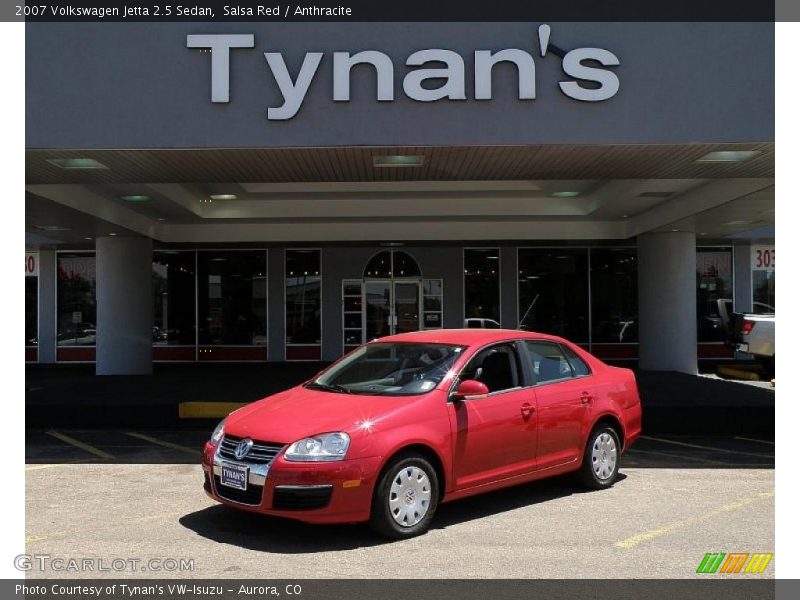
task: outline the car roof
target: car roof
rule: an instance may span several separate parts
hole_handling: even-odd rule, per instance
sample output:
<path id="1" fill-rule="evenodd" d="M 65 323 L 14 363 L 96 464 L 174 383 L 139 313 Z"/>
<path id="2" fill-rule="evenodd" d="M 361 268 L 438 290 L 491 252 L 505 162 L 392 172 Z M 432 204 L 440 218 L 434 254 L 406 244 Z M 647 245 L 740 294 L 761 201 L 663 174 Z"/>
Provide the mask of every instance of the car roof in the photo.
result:
<path id="1" fill-rule="evenodd" d="M 556 336 L 528 331 L 505 329 L 436 329 L 432 330 L 419 331 L 393 335 L 377 339 L 376 342 L 415 342 L 453 344 L 468 346 L 517 339 L 545 339 L 560 342 L 565 340 Z"/>

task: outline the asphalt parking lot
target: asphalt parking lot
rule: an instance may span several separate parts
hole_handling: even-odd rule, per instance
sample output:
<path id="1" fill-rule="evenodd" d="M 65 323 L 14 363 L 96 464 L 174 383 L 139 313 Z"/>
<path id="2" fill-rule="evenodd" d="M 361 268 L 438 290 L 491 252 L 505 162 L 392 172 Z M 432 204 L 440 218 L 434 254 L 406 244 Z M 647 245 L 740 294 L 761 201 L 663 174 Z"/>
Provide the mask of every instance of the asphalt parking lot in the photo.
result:
<path id="1" fill-rule="evenodd" d="M 197 460 L 207 431 L 53 430 L 28 432 L 26 447 L 26 552 L 64 558 L 123 559 L 192 559 L 192 577 L 347 578 L 493 577 L 546 578 L 691 577 L 707 552 L 774 552 L 774 444 L 768 437 L 728 436 L 701 437 L 649 436 L 639 440 L 622 461 L 622 479 L 610 490 L 584 493 L 566 477 L 520 486 L 441 506 L 432 530 L 425 536 L 401 542 L 385 542 L 360 525 L 314 526 L 239 512 L 215 504 L 202 492 L 202 473 Z M 134 570 L 73 572 L 64 570 L 29 571 L 28 577 L 187 577 L 187 572 L 143 570 L 140 561 Z M 761 576 L 775 576 L 772 564 Z"/>

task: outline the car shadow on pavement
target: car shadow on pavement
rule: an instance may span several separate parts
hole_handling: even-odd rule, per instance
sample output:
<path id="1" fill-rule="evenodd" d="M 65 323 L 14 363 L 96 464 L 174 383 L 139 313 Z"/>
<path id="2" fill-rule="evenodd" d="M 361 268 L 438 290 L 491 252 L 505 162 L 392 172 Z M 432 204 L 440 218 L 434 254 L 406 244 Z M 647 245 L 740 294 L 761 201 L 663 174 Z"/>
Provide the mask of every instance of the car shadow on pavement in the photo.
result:
<path id="1" fill-rule="evenodd" d="M 185 515 L 178 520 L 181 525 L 207 539 L 225 544 L 229 544 L 250 550 L 273 553 L 296 554 L 346 550 L 390 543 L 404 543 L 400 541 L 393 542 L 374 533 L 364 524 L 342 525 L 315 525 L 238 510 L 221 505 L 216 505 Z M 441 505 L 432 523 L 432 529 L 441 529 L 486 517 L 587 491 L 575 485 L 570 477 L 558 477 L 551 480 L 520 485 Z M 627 477 L 621 472 L 617 485 Z"/>

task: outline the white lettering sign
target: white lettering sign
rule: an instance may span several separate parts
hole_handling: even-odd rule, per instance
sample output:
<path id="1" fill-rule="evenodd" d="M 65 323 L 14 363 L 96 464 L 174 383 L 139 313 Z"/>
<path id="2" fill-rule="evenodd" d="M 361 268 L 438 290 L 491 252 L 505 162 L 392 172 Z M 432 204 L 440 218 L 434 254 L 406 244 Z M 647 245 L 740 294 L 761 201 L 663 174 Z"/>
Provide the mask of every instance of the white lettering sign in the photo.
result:
<path id="1" fill-rule="evenodd" d="M 25 258 L 25 276 L 27 277 L 31 276 L 34 277 L 38 276 L 39 272 L 39 257 L 38 253 L 34 252 L 32 253 L 26 253 Z"/>
<path id="2" fill-rule="evenodd" d="M 538 31 L 538 43 L 533 43 L 543 61 L 547 56 L 560 57 L 562 70 L 568 79 L 557 82 L 560 90 L 566 97 L 585 102 L 600 102 L 614 97 L 620 89 L 619 77 L 611 68 L 621 65 L 619 58 L 608 50 L 590 47 L 574 49 L 566 52 L 550 44 L 551 27 L 542 24 Z M 403 62 L 410 69 L 403 78 L 402 88 L 407 97 L 420 102 L 467 100 L 466 68 L 463 57 L 455 51 L 443 49 L 427 49 L 414 52 Z M 282 97 L 282 105 L 267 108 L 267 120 L 288 120 L 297 115 L 325 57 L 324 52 L 309 52 L 305 54 L 298 74 L 291 75 L 282 52 L 264 52 L 266 63 Z M 536 100 L 536 66 L 533 53 L 522 49 L 504 49 L 499 51 L 476 50 L 472 58 L 474 75 L 473 89 L 475 100 L 491 100 L 493 96 L 493 68 L 499 63 L 510 63 L 515 67 L 518 81 L 517 96 L 520 101 Z M 387 54 L 373 49 L 354 53 L 333 51 L 332 69 L 333 81 L 332 99 L 336 102 L 350 102 L 351 75 L 354 65 L 365 64 L 371 66 L 376 82 L 376 101 L 391 102 L 395 97 L 395 64 Z M 203 34 L 186 36 L 187 48 L 208 49 L 211 55 L 211 103 L 230 103 L 230 78 L 231 48 L 254 48 L 255 34 Z"/>
<path id="3" fill-rule="evenodd" d="M 751 247 L 751 269 L 755 271 L 770 271 L 775 269 L 775 249 L 774 245 L 755 245 Z"/>

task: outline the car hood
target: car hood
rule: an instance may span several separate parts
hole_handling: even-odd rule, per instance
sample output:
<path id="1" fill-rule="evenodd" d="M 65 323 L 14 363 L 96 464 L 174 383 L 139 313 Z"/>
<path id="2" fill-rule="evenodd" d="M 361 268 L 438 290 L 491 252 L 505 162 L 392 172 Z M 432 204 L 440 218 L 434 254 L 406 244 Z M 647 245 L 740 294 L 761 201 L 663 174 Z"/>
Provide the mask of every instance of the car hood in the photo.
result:
<path id="1" fill-rule="evenodd" d="M 338 431 L 351 432 L 359 430 L 365 423 L 369 423 L 372 430 L 386 424 L 388 418 L 409 408 L 425 396 L 372 396 L 311 390 L 299 386 L 247 405 L 231 414 L 226 421 L 225 432 L 234 436 L 285 444 L 316 434 Z"/>

